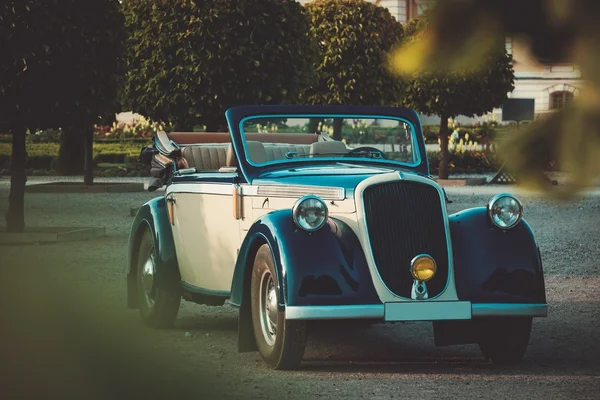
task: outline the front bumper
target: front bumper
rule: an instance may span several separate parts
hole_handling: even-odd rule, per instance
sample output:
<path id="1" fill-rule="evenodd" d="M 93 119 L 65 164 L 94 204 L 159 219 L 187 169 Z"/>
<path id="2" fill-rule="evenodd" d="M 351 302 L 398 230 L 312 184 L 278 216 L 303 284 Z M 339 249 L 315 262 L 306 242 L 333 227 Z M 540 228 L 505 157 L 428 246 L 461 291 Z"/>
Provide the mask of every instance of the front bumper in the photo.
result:
<path id="1" fill-rule="evenodd" d="M 513 316 L 532 317 L 546 317 L 548 310 L 547 304 L 492 303 L 474 303 L 462 301 L 428 301 L 426 302 L 391 302 L 383 304 L 323 306 L 289 306 L 285 307 L 286 319 L 291 320 L 317 320 L 340 319 L 380 319 L 386 321 L 426 321 L 449 320 L 467 320 L 479 317 L 509 317 Z"/>

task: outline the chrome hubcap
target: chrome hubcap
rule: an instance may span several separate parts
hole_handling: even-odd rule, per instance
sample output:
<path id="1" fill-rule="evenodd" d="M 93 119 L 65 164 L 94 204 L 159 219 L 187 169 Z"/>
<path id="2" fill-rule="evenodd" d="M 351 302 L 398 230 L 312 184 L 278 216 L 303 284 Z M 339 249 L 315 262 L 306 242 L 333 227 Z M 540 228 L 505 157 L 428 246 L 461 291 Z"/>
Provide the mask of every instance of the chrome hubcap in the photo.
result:
<path id="1" fill-rule="evenodd" d="M 276 288 L 273 281 L 271 273 L 269 271 L 265 271 L 260 282 L 260 316 L 262 332 L 265 340 L 268 345 L 272 346 L 274 345 L 277 333 L 277 325 L 278 309 Z"/>
<path id="2" fill-rule="evenodd" d="M 141 279 L 144 292 L 147 304 L 150 307 L 152 307 L 154 303 L 154 280 L 155 268 L 154 259 L 151 254 L 144 264 L 142 268 Z"/>

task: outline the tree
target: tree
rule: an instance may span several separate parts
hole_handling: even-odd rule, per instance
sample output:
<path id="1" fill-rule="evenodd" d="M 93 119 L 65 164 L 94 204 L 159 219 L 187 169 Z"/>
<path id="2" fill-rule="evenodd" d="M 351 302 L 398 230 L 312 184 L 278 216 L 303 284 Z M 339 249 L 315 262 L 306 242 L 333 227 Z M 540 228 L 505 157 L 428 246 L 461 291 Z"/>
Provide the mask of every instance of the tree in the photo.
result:
<path id="1" fill-rule="evenodd" d="M 449 158 L 448 145 L 449 140 L 448 119 L 461 115 L 472 116 L 480 116 L 496 107 L 500 106 L 514 88 L 514 74 L 511 63 L 511 58 L 506 51 L 503 38 L 497 38 L 495 42 L 494 51 L 487 56 L 484 66 L 479 66 L 477 71 L 473 72 L 469 66 L 449 71 L 443 69 L 415 71 L 403 77 L 409 79 L 406 85 L 403 100 L 404 105 L 411 107 L 422 113 L 429 115 L 437 115 L 441 117 L 439 134 L 441 155 L 439 166 L 439 179 L 447 179 L 449 174 L 448 167 Z M 417 40 L 427 33 L 430 18 L 429 13 L 425 13 L 411 21 L 406 25 L 407 41 L 413 41 Z"/>
<path id="2" fill-rule="evenodd" d="M 128 107 L 156 119 L 167 120 L 175 124 L 176 129 L 190 128 L 195 125 L 206 125 L 208 131 L 226 129 L 224 113 L 228 107 L 244 104 L 277 104 L 297 102 L 301 94 L 314 77 L 314 64 L 316 60 L 316 45 L 308 32 L 309 20 L 303 7 L 297 1 L 265 0 L 124 0 L 123 5 L 129 37 L 128 45 L 129 69 L 124 97 Z"/>
<path id="3" fill-rule="evenodd" d="M 310 32 L 320 45 L 320 59 L 317 66 L 318 78 L 315 84 L 308 89 L 306 95 L 306 102 L 310 104 L 379 105 L 396 105 L 402 88 L 402 82 L 393 76 L 386 67 L 387 53 L 403 36 L 403 29 L 401 24 L 393 18 L 388 9 L 362 0 L 316 0 L 305 5 L 311 17 Z M 334 139 L 341 139 L 341 120 L 334 120 Z"/>
<path id="4" fill-rule="evenodd" d="M 549 194 L 564 198 L 569 198 L 590 185 L 600 174 L 600 66 L 600 25 L 597 20 L 600 13 L 600 3 L 596 0 L 580 0 L 575 2 L 542 0 L 464 0 L 460 1 L 440 1 L 432 11 L 430 32 L 417 41 L 403 45 L 394 52 L 393 68 L 400 74 L 408 75 L 418 70 L 444 69 L 450 71 L 460 70 L 466 65 L 479 66 L 493 51 L 493 37 L 517 36 L 530 43 L 530 51 L 540 62 L 549 64 L 572 63 L 579 66 L 586 86 L 579 97 L 569 106 L 521 129 L 518 135 L 510 135 L 500 148 L 501 155 L 506 161 L 506 165 L 528 186 L 540 189 Z M 546 169 L 548 159 L 553 159 L 569 177 L 565 185 L 550 186 L 543 173 Z"/>
<path id="5" fill-rule="evenodd" d="M 60 94 L 61 116 L 65 117 L 64 128 L 58 161 L 58 171 L 67 174 L 81 173 L 85 163 L 85 184 L 92 184 L 93 180 L 92 144 L 93 138 L 93 125 L 108 119 L 114 119 L 114 115 L 118 110 L 117 98 L 125 72 L 123 54 L 126 37 L 124 22 L 119 0 L 110 0 L 94 1 L 89 4 L 75 0 L 61 0 L 56 3 L 61 14 L 56 24 L 61 24 L 60 39 L 65 45 L 60 48 L 59 59 L 54 60 L 56 94 Z"/>
<path id="6" fill-rule="evenodd" d="M 114 55 L 119 51 L 119 0 L 99 0 L 89 3 L 76 0 L 50 0 L 42 2 L 31 0 L 16 0 L 3 3 L 0 7 L 0 46 L 2 53 L 0 60 L 0 131 L 12 132 L 13 143 L 11 161 L 11 187 L 8 212 L 5 217 L 8 231 L 15 232 L 24 230 L 24 199 L 26 148 L 25 134 L 27 129 L 45 128 L 75 125 L 90 127 L 99 115 L 106 114 L 112 105 L 118 79 L 114 72 L 119 64 Z"/>

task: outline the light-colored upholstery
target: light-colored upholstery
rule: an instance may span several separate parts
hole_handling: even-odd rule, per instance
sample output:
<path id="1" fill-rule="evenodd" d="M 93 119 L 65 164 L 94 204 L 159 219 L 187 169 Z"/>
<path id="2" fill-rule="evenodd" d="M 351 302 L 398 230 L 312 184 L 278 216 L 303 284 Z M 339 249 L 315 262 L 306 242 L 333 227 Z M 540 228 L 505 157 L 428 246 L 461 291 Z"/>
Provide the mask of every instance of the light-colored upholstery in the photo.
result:
<path id="1" fill-rule="evenodd" d="M 330 157 L 334 154 L 331 153 L 339 153 L 344 154 L 350 151 L 343 142 L 337 141 L 323 141 L 321 142 L 315 142 L 310 145 L 309 154 L 312 157 Z M 322 153 L 323 155 L 318 155 Z M 328 153 L 324 154 L 323 153 Z"/>
<path id="2" fill-rule="evenodd" d="M 229 143 L 228 148 L 227 146 L 226 162 L 226 166 L 229 167 L 236 167 L 238 166 L 236 154 L 235 154 L 232 143 Z"/>
<path id="3" fill-rule="evenodd" d="M 268 143 L 263 143 L 255 141 L 247 141 L 247 145 L 249 153 L 250 160 L 255 163 L 261 163 L 275 160 L 286 159 L 286 152 L 295 152 L 301 157 L 307 157 L 309 152 L 310 145 L 294 144 Z M 237 167 L 237 160 L 231 144 L 227 148 L 226 166 L 231 167 Z"/>
<path id="4" fill-rule="evenodd" d="M 286 159 L 286 153 L 290 152 L 298 154 L 294 157 L 307 157 L 310 149 L 310 145 L 292 144 L 278 144 L 270 143 L 265 145 L 265 149 L 268 160 L 279 160 Z"/>
<path id="5" fill-rule="evenodd" d="M 258 164 L 265 163 L 263 162 L 270 161 L 265 150 L 265 147 L 263 143 L 256 141 L 247 141 L 246 144 L 247 153 L 246 157 L 252 162 Z"/>
<path id="6" fill-rule="evenodd" d="M 237 167 L 238 163 L 231 143 L 209 143 L 205 144 L 186 145 L 182 146 L 182 160 L 186 162 L 189 167 L 199 170 L 218 170 L 223 167 Z M 308 157 L 310 152 L 311 146 L 307 144 L 262 143 L 257 141 L 246 141 L 247 156 L 253 163 L 258 164 L 270 161 L 286 159 L 286 152 L 298 153 L 297 157 Z"/>
<path id="7" fill-rule="evenodd" d="M 189 167 L 199 170 L 217 170 L 226 165 L 227 155 L 227 144 L 217 143 L 219 144 L 206 144 L 182 146 L 182 157 L 186 160 Z"/>

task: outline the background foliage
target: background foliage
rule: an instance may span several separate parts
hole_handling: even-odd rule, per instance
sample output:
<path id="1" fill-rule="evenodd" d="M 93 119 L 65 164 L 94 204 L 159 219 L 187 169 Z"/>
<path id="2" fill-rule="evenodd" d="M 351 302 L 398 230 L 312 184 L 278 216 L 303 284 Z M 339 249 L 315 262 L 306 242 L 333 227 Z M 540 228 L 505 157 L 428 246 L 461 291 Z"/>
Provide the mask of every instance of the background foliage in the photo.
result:
<path id="1" fill-rule="evenodd" d="M 306 102 L 311 104 L 380 105 L 397 105 L 402 83 L 386 69 L 386 54 L 403 36 L 403 26 L 393 18 L 388 9 L 362 0 L 316 0 L 305 5 L 311 17 L 310 32 L 319 44 L 320 56 L 317 68 L 318 76 L 317 84 L 311 86 L 306 95 Z"/>
<path id="2" fill-rule="evenodd" d="M 459 115 L 472 116 L 480 116 L 501 105 L 507 97 L 507 93 L 513 90 L 514 74 L 511 63 L 511 58 L 506 52 L 503 37 L 494 38 L 494 46 L 485 59 L 483 65 L 475 67 L 464 66 L 460 69 L 450 70 L 431 70 L 427 69 L 411 71 L 400 75 L 403 79 L 409 80 L 404 89 L 403 104 L 427 115 L 437 115 L 441 117 L 441 124 L 439 132 L 442 156 L 440 160 L 439 176 L 444 179 L 448 177 L 448 162 L 447 155 L 448 138 L 449 134 L 447 120 Z M 427 34 L 430 24 L 430 14 L 426 12 L 408 23 L 406 27 L 407 37 L 406 44 L 411 45 Z M 401 53 L 400 56 L 396 53 L 392 61 L 392 66 L 399 62 L 398 57 L 409 57 L 410 54 Z"/>
<path id="3" fill-rule="evenodd" d="M 101 117 L 109 116 L 117 110 L 116 97 L 123 71 L 120 55 L 125 37 L 119 0 L 96 0 L 89 2 L 74 0 L 20 0 L 4 2 L 0 9 L 0 47 L 3 53 L 0 62 L 0 131 L 6 132 L 12 128 L 23 126 L 32 129 L 58 127 L 85 120 L 91 126 Z"/>
<path id="4" fill-rule="evenodd" d="M 12 132 L 13 142 L 11 161 L 11 189 L 6 217 L 8 231 L 22 231 L 24 227 L 24 198 L 26 150 L 25 133 L 27 129 L 65 128 L 63 139 L 63 165 L 82 169 L 83 159 L 78 157 L 83 153 L 84 145 L 80 135 L 88 126 L 91 139 L 91 127 L 100 118 L 114 112 L 122 65 L 120 57 L 125 34 L 119 0 L 96 0 L 92 2 L 73 0 L 20 0 L 0 2 L 0 48 L 2 52 L 0 59 L 0 132 Z"/>
<path id="5" fill-rule="evenodd" d="M 309 20 L 303 7 L 296 1 L 264 0 L 123 0 L 123 8 L 129 33 L 128 52 L 129 69 L 124 97 L 127 106 L 152 118 L 173 122 L 178 130 L 200 124 L 206 125 L 209 131 L 225 127 L 224 111 L 229 107 L 242 104 L 280 104 L 296 102 L 303 91 L 314 78 L 314 64 L 316 60 L 316 45 L 308 33 Z"/>
<path id="6" fill-rule="evenodd" d="M 440 1 L 433 10 L 430 33 L 412 43 L 406 43 L 395 51 L 394 69 L 402 75 L 409 75 L 418 70 L 437 70 L 456 71 L 470 65 L 475 74 L 493 51 L 494 37 L 517 36 L 530 43 L 533 56 L 543 63 L 550 64 L 572 63 L 579 66 L 586 86 L 571 105 L 521 129 L 518 134 L 508 135 L 501 149 L 502 156 L 507 160 L 507 167 L 517 174 L 522 182 L 556 196 L 567 198 L 592 184 L 600 175 L 600 25 L 597 20 L 600 13 L 600 3 L 596 0 L 561 1 L 553 0 L 464 0 L 460 1 Z M 561 170 L 567 172 L 569 177 L 566 185 L 551 186 L 543 174 L 550 160 L 554 160 Z"/>

